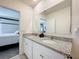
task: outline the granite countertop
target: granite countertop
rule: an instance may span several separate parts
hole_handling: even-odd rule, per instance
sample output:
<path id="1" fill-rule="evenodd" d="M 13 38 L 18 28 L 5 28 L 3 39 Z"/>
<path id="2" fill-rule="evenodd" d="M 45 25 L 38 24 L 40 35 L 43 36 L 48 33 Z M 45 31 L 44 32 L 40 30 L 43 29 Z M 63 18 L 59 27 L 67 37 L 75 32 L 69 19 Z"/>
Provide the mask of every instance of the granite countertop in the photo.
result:
<path id="1" fill-rule="evenodd" d="M 46 47 L 57 52 L 67 56 L 71 56 L 71 54 L 72 42 L 68 42 L 54 39 L 51 41 L 57 42 L 53 44 L 54 43 L 50 44 L 42 41 L 45 40 L 51 40 L 51 39 L 46 37 L 44 38 L 39 38 L 38 36 L 30 35 L 32 36 L 24 35 L 24 38 L 27 38 L 33 41 Z"/>

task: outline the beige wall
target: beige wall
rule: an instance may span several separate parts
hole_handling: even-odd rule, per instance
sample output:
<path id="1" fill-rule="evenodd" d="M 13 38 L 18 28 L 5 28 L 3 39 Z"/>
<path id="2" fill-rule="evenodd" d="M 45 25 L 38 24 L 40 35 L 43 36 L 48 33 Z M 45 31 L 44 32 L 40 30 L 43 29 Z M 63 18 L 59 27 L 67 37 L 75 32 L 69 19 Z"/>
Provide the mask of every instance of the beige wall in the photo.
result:
<path id="1" fill-rule="evenodd" d="M 40 15 L 36 14 L 34 14 L 35 16 L 34 15 L 33 27 L 33 32 L 38 33 L 39 33 L 39 25 L 40 19 Z"/>
<path id="2" fill-rule="evenodd" d="M 28 6 L 17 0 L 0 0 L 0 5 L 3 6 L 14 9 L 20 11 L 21 15 L 20 20 L 20 32 L 21 30 L 20 42 L 21 44 L 20 45 L 21 49 L 20 47 L 20 52 L 23 52 L 23 47 L 22 49 L 23 45 L 22 40 L 23 42 L 22 38 L 22 34 L 25 33 L 33 32 L 32 31 L 32 24 L 33 16 L 33 12 L 32 8 Z"/>
<path id="3" fill-rule="evenodd" d="M 40 18 L 43 17 L 45 17 L 41 14 L 34 13 L 34 17 L 33 24 L 33 32 L 36 33 L 40 33 Z"/>
<path id="4" fill-rule="evenodd" d="M 79 32 L 79 0 L 72 0 L 72 31 L 74 35 L 74 33 L 74 29 L 77 28 L 78 28 L 78 34 Z M 75 36 L 74 36 L 73 43 L 73 49 L 72 47 L 73 53 L 73 59 L 79 59 L 79 35 Z"/>

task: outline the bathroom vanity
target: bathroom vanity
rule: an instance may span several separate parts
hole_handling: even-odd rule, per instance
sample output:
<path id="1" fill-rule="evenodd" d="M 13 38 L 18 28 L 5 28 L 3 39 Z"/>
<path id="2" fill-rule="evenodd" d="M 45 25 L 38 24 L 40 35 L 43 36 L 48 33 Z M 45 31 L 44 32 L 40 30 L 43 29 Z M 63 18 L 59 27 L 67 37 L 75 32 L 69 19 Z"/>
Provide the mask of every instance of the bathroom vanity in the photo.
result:
<path id="1" fill-rule="evenodd" d="M 36 36 L 30 35 L 32 36 L 26 36 L 25 34 L 24 39 L 24 52 L 27 56 L 29 59 L 64 59 L 72 55 L 69 54 L 71 54 L 71 50 L 72 44 L 71 42 L 62 41 L 54 39 L 50 40 L 52 39 L 46 37 L 44 38 L 40 38 Z"/>
<path id="2" fill-rule="evenodd" d="M 43 33 L 48 37 L 40 38 L 38 36 L 30 35 L 25 35 L 27 34 L 26 32 L 23 36 L 24 50 L 24 54 L 30 59 L 72 59 L 71 51 L 72 45 L 72 38 L 73 40 L 72 31 L 72 9 L 71 2 L 72 4 L 71 0 L 51 0 L 49 1 L 47 0 L 43 0 L 39 2 L 34 9 L 34 13 L 33 28 L 33 33 L 34 33 L 38 34 L 42 32 Z M 57 38 L 55 38 L 51 39 L 51 36 L 55 37 L 59 37 Z M 65 39 L 67 40 L 64 40 Z"/>

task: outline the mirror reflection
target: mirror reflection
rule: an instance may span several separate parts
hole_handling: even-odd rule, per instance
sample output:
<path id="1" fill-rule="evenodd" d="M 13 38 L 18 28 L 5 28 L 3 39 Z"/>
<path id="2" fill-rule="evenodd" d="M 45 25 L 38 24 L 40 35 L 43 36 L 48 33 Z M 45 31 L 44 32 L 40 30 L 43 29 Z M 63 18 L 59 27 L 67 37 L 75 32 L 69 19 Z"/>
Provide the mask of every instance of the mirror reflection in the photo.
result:
<path id="1" fill-rule="evenodd" d="M 63 34 L 70 35 L 71 33 L 71 25 L 72 27 L 71 22 L 72 24 L 71 15 L 71 5 L 70 1 L 72 0 L 65 0 L 65 1 L 60 3 L 54 7 L 52 7 L 48 9 L 41 13 L 42 17 L 46 18 L 42 20 L 46 21 L 47 25 L 46 26 L 47 28 L 45 32 L 48 34 Z M 41 28 L 43 25 L 44 24 L 41 24 Z M 42 31 L 44 31 L 43 29 Z"/>

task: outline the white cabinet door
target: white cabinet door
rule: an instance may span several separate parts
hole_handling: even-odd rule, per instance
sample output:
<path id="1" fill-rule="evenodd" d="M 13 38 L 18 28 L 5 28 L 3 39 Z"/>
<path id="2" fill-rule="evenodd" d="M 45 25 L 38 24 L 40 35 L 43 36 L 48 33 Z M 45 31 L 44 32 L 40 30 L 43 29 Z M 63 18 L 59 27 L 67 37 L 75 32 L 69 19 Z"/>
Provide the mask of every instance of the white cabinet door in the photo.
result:
<path id="1" fill-rule="evenodd" d="M 40 52 L 38 44 L 37 44 L 33 42 L 33 59 L 42 59 L 40 56 Z"/>
<path id="2" fill-rule="evenodd" d="M 64 55 L 63 55 L 59 53 L 49 49 L 50 48 L 43 47 L 45 46 L 40 45 L 39 48 L 41 50 L 41 54 L 45 57 L 42 58 L 47 59 L 64 59 Z"/>
<path id="3" fill-rule="evenodd" d="M 33 43 L 33 59 L 64 59 L 64 55 L 58 53 L 52 50 L 50 50 L 50 49 L 36 43 Z"/>
<path id="4" fill-rule="evenodd" d="M 33 59 L 51 59 L 51 58 L 48 53 L 46 56 L 43 52 L 44 51 L 40 46 L 39 44 L 33 43 Z"/>
<path id="5" fill-rule="evenodd" d="M 24 51 L 28 58 L 31 59 L 32 59 L 32 41 L 28 39 L 25 39 L 24 47 Z"/>

